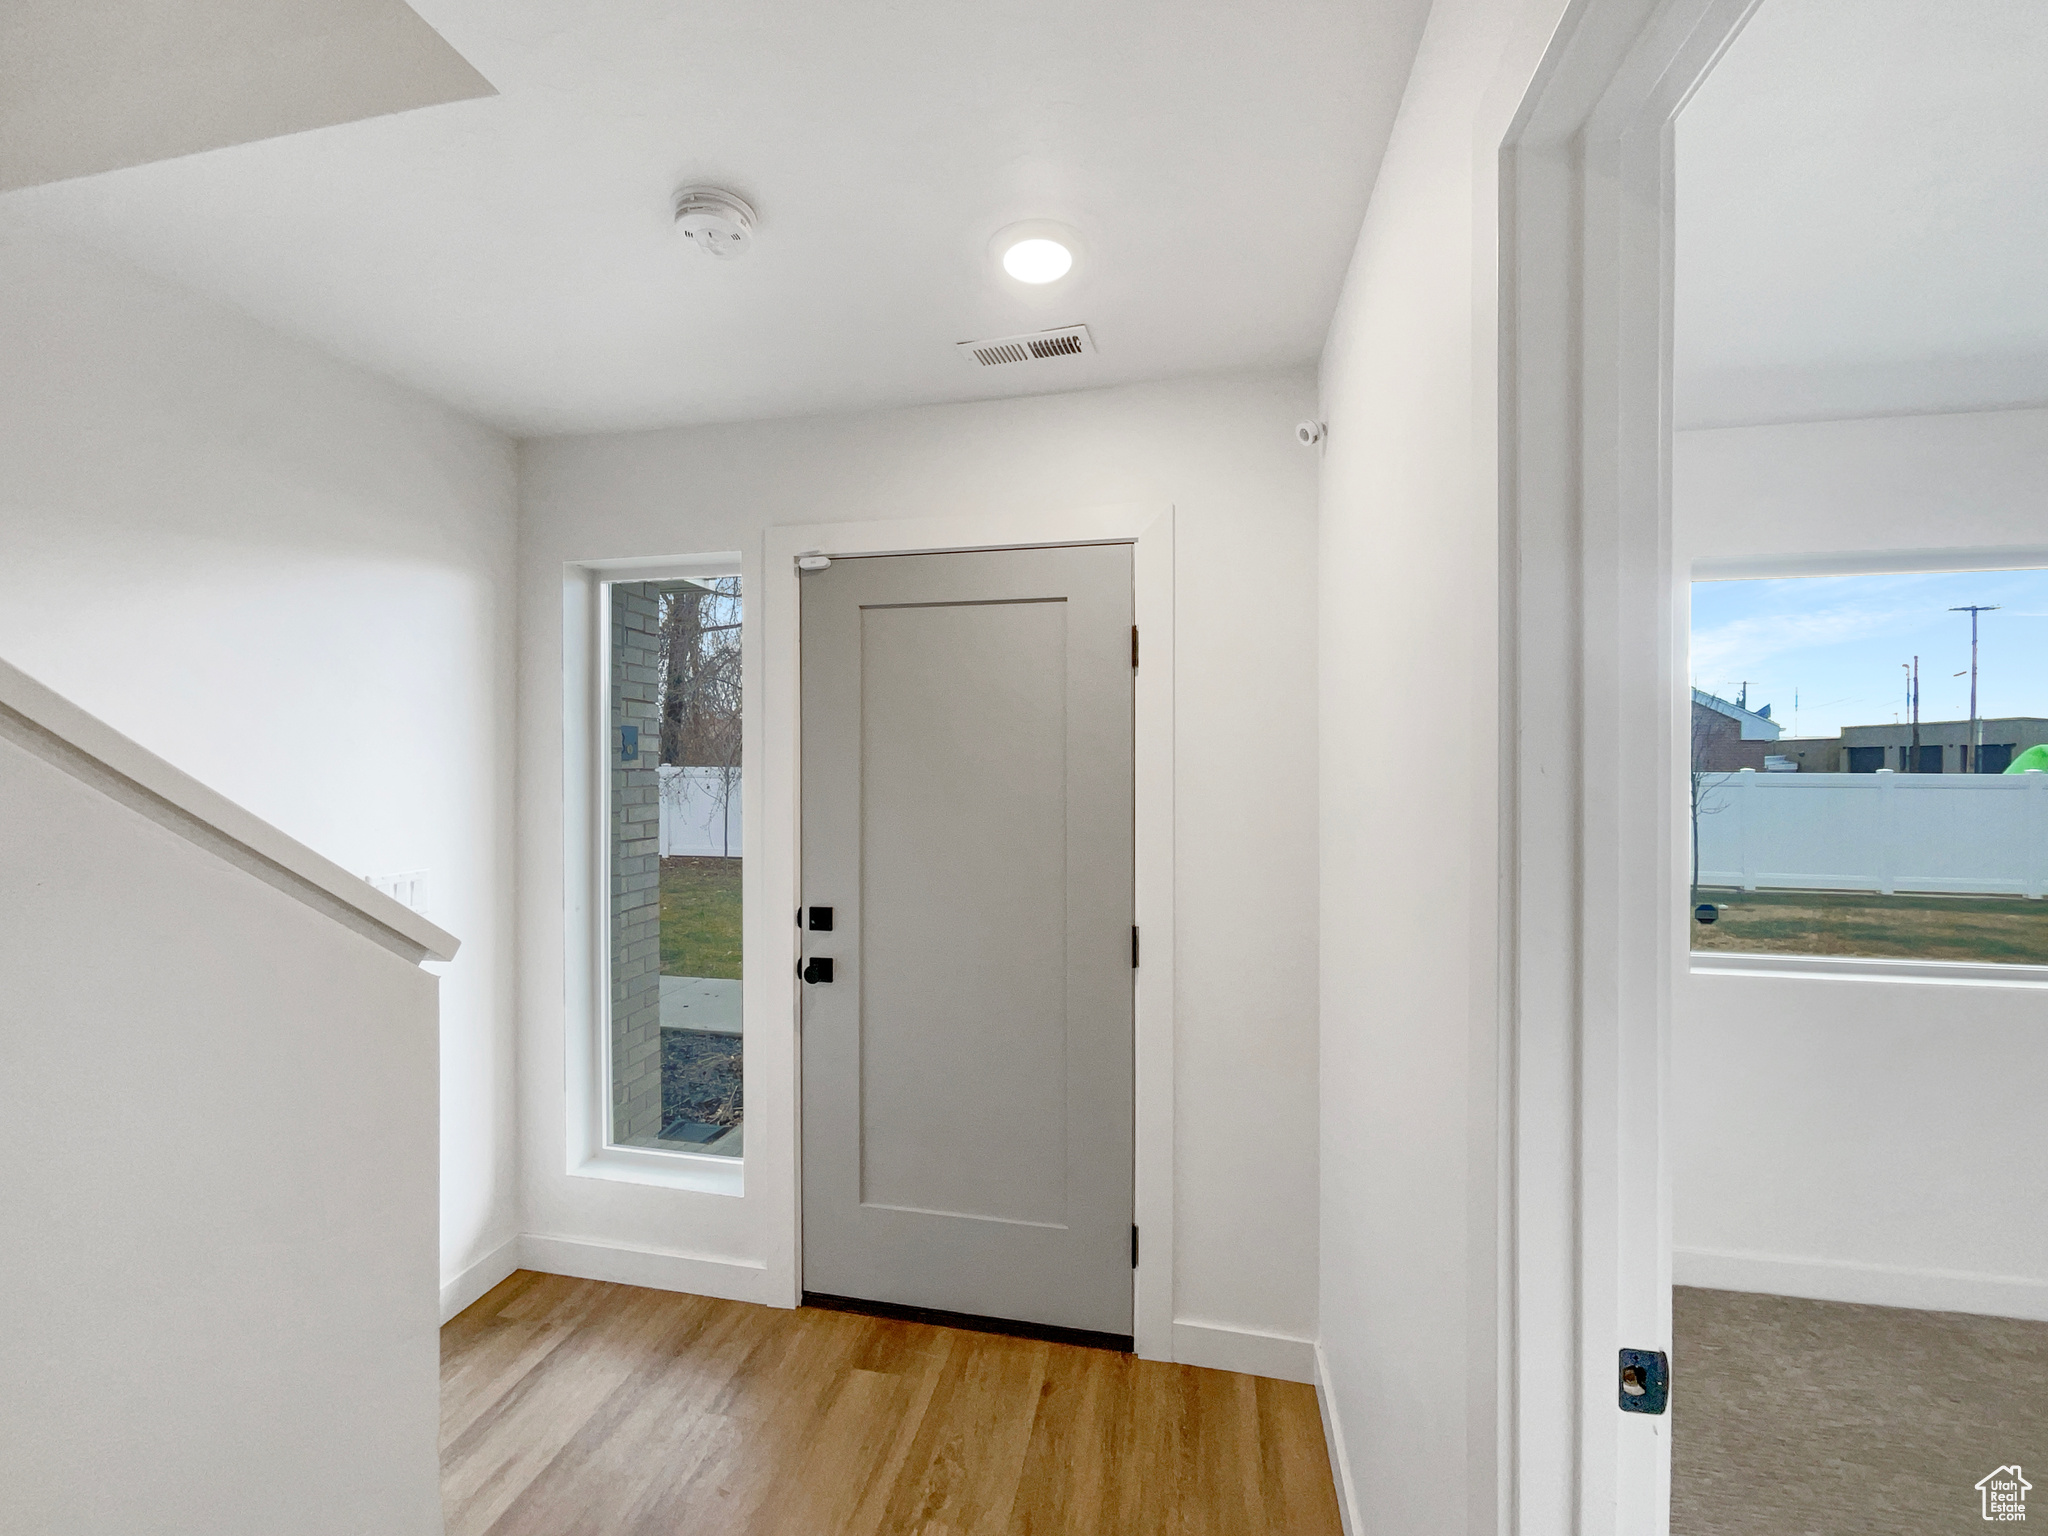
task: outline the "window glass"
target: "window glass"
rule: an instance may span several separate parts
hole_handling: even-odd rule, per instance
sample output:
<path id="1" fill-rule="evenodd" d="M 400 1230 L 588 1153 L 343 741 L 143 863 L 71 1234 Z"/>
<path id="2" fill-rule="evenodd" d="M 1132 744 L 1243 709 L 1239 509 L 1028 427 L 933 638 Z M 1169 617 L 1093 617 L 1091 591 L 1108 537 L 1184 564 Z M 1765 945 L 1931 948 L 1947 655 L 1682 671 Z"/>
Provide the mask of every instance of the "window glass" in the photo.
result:
<path id="1" fill-rule="evenodd" d="M 2048 965 L 2048 571 L 2000 571 L 1704 582 L 1692 586 L 1690 780 L 1692 945 L 1698 951 L 1862 956 Z"/>
<path id="2" fill-rule="evenodd" d="M 743 1150 L 743 1097 L 740 581 L 736 576 L 687 581 L 613 583 L 609 588 L 610 782 L 610 1017 L 611 1139 L 616 1144 L 735 1157 Z"/>

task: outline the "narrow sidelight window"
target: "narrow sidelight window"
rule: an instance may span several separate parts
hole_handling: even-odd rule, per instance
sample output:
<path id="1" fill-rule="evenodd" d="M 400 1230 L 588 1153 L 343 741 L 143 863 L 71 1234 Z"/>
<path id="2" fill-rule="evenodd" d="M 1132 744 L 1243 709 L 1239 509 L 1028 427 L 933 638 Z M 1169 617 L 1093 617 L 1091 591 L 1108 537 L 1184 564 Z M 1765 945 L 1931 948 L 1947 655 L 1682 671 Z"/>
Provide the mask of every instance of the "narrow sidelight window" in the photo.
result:
<path id="1" fill-rule="evenodd" d="M 608 635 L 609 733 L 609 1139 L 614 1145 L 735 1157 L 743 1152 L 741 689 L 741 590 L 738 576 L 610 583 Z"/>

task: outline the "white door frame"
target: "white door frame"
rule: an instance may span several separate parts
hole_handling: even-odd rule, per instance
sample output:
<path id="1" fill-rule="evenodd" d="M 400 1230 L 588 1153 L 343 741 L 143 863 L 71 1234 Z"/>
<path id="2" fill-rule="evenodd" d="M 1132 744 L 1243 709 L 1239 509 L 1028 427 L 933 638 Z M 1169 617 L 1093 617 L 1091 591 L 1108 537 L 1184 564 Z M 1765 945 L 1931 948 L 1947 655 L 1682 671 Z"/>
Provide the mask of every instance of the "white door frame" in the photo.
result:
<path id="1" fill-rule="evenodd" d="M 799 556 L 908 554 L 1098 543 L 1133 545 L 1135 616 L 1143 642 L 1135 689 L 1136 920 L 1142 931 L 1141 964 L 1135 975 L 1135 1218 L 1143 1234 L 1141 1264 L 1134 1274 L 1134 1344 L 1141 1358 L 1172 1359 L 1174 1164 L 1173 1102 L 1174 982 L 1173 510 L 1169 507 L 1138 505 L 777 527 L 765 532 L 759 590 L 762 620 L 760 847 L 762 890 L 777 893 L 788 916 L 786 946 L 764 957 L 764 1019 L 787 1019 L 795 1049 L 770 1053 L 777 1075 L 757 1086 L 750 1072 L 748 1093 L 776 1101 L 772 1121 L 800 1137 L 801 1047 L 797 963 L 800 936 L 793 919 L 801 900 L 801 752 Z M 775 1205 L 788 1214 L 790 1305 L 801 1301 L 801 1146 L 794 1144 L 775 1160 Z"/>
<path id="2" fill-rule="evenodd" d="M 1568 15 L 1503 146 L 1501 169 L 1501 449 L 1504 730 L 1505 1013 L 1510 1050 L 1511 1378 L 1503 1383 L 1516 1532 L 1657 1533 L 1668 1530 L 1670 1421 L 1617 1410 L 1617 1350 L 1670 1347 L 1671 1224 L 1664 1105 L 1671 984 L 1688 946 L 1683 917 L 1683 646 L 1669 494 L 1674 117 L 1757 5 L 1755 0 L 1581 0 Z M 1685 1400 L 1681 1365 L 1672 1400 Z"/>

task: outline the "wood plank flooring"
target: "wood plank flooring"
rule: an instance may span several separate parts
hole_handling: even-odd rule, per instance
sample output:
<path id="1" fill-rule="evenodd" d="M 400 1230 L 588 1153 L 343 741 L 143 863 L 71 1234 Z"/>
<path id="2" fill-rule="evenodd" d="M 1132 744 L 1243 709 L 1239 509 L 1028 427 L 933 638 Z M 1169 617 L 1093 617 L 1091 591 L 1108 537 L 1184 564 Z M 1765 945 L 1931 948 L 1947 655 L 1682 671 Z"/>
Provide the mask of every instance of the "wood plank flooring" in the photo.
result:
<path id="1" fill-rule="evenodd" d="M 443 1328 L 443 1484 L 448 1536 L 1072 1536 L 1339 1536 L 1340 1520 L 1312 1387 L 1144 1360 L 1098 1350 L 813 1309 L 785 1310 L 520 1271 Z"/>

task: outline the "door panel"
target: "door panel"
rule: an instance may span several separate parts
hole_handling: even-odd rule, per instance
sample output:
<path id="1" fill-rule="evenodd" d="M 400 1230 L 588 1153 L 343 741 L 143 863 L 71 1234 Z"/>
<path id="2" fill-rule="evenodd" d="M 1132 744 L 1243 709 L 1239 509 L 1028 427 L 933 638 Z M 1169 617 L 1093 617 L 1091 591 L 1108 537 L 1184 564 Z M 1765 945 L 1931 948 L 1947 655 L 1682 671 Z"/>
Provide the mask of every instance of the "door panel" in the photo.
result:
<path id="1" fill-rule="evenodd" d="M 1129 546 L 1091 547 L 841 560 L 803 578 L 804 903 L 834 908 L 832 930 L 806 933 L 805 954 L 835 959 L 834 981 L 803 989 L 805 1289 L 1113 1333 L 1131 1331 L 1132 1085 L 1132 781 L 1131 566 Z"/>
<path id="2" fill-rule="evenodd" d="M 1065 1215 L 1065 602 L 1027 602 L 862 609 L 861 1136 L 862 1203 L 1057 1225 Z"/>

